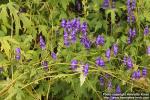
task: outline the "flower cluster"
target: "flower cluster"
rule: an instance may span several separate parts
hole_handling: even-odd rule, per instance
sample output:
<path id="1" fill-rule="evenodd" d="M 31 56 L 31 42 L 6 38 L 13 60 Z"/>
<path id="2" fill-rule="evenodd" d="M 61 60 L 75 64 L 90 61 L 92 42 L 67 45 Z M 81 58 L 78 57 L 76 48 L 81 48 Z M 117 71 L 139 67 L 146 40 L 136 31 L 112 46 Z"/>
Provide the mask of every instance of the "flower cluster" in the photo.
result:
<path id="1" fill-rule="evenodd" d="M 99 57 L 96 59 L 96 65 L 99 66 L 104 67 L 105 65 L 105 64 L 104 60 Z"/>
<path id="2" fill-rule="evenodd" d="M 71 68 L 74 72 L 77 67 L 78 61 L 76 60 L 72 60 L 71 63 Z"/>
<path id="3" fill-rule="evenodd" d="M 116 89 L 116 93 L 119 94 L 121 93 L 121 89 L 119 85 L 117 85 Z"/>
<path id="4" fill-rule="evenodd" d="M 123 63 L 124 61 L 124 63 L 127 67 L 129 69 L 133 67 L 133 63 L 131 58 L 129 57 L 124 56 Z"/>
<path id="5" fill-rule="evenodd" d="M 77 70 L 78 65 L 78 61 L 74 59 L 71 61 L 71 68 L 75 73 L 76 68 Z M 84 76 L 87 76 L 89 67 L 89 64 L 87 63 L 84 65 L 82 65 L 83 69 L 82 72 L 83 70 Z"/>
<path id="6" fill-rule="evenodd" d="M 144 77 L 148 76 L 147 75 L 147 69 L 144 67 L 142 71 L 142 74 L 141 72 L 138 68 L 138 70 L 133 72 L 132 75 L 132 79 L 138 79 L 143 76 Z"/>
<path id="7" fill-rule="evenodd" d="M 48 61 L 44 61 L 43 60 L 42 65 L 46 71 L 47 69 L 48 71 Z"/>
<path id="8" fill-rule="evenodd" d="M 113 45 L 114 56 L 116 56 L 118 52 L 118 45 L 116 44 Z"/>
<path id="9" fill-rule="evenodd" d="M 135 36 L 136 36 L 136 32 L 135 28 L 131 29 L 130 27 L 128 34 L 128 44 L 130 44 Z"/>
<path id="10" fill-rule="evenodd" d="M 46 45 L 44 40 L 42 36 L 40 34 L 40 46 L 42 49 L 43 51 L 46 47 Z"/>
<path id="11" fill-rule="evenodd" d="M 150 46 L 148 46 L 147 49 L 147 54 L 150 55 Z"/>
<path id="12" fill-rule="evenodd" d="M 57 58 L 57 57 L 55 53 L 53 52 L 52 51 L 51 56 L 55 61 Z"/>
<path id="13" fill-rule="evenodd" d="M 4 68 L 0 67 L 0 75 L 2 73 L 3 69 Z"/>
<path id="14" fill-rule="evenodd" d="M 115 8 L 115 0 L 111 0 L 113 1 L 111 3 L 110 0 L 104 0 L 102 6 L 103 9 L 105 9 L 109 8 L 109 5 L 112 4 L 111 7 L 114 8 Z"/>
<path id="15" fill-rule="evenodd" d="M 98 34 L 98 38 L 97 36 L 95 43 L 96 41 L 96 45 L 104 45 L 104 43 L 105 41 L 103 36 L 99 35 Z"/>
<path id="16" fill-rule="evenodd" d="M 108 0 L 104 0 L 103 3 L 102 7 L 105 9 L 109 7 L 109 5 L 110 1 Z"/>
<path id="17" fill-rule="evenodd" d="M 132 2 L 129 0 L 127 0 L 127 13 L 128 11 L 127 22 L 130 23 L 130 22 L 134 23 L 136 19 L 135 18 L 134 12 L 133 12 L 136 7 L 136 0 L 132 0 Z"/>
<path id="18" fill-rule="evenodd" d="M 100 84 L 102 86 L 104 86 L 104 78 L 102 77 L 99 78 Z"/>
<path id="19" fill-rule="evenodd" d="M 83 67 L 84 76 L 87 76 L 89 67 L 89 64 L 85 64 Z"/>
<path id="20" fill-rule="evenodd" d="M 15 53 L 16 51 L 16 60 L 20 60 L 21 51 L 20 48 L 16 48 Z"/>
<path id="21" fill-rule="evenodd" d="M 77 39 L 76 38 L 77 33 L 80 33 L 81 31 L 82 35 L 81 39 L 80 41 L 82 45 L 84 45 L 85 48 L 90 48 L 91 44 L 91 43 L 87 36 L 87 27 L 88 27 L 86 22 L 80 23 L 80 20 L 75 18 L 76 19 L 68 20 L 62 19 L 61 24 L 61 26 L 64 30 L 64 45 L 68 47 L 69 47 L 70 43 L 70 42 L 75 43 Z"/>
<path id="22" fill-rule="evenodd" d="M 105 55 L 106 56 L 109 61 L 110 59 L 111 50 L 109 49 L 107 49 Z"/>
<path id="23" fill-rule="evenodd" d="M 149 31 L 149 27 L 147 25 L 144 29 L 144 34 L 145 36 L 148 35 Z"/>

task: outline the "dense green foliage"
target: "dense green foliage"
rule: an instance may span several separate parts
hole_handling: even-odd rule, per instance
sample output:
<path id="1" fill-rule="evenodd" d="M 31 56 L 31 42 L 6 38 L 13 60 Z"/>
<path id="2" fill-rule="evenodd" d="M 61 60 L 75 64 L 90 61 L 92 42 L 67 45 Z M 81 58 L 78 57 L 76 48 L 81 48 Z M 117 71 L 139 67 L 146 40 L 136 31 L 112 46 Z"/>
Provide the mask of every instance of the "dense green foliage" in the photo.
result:
<path id="1" fill-rule="evenodd" d="M 110 3 L 109 8 L 105 9 L 102 8 L 103 0 L 0 0 L 0 71 L 0 100 L 71 100 L 101 100 L 103 97 L 102 92 L 115 92 L 116 86 L 120 85 L 122 93 L 133 92 L 150 92 L 150 57 L 147 53 L 147 47 L 150 46 L 150 35 L 146 36 L 143 35 L 145 26 L 150 26 L 150 0 L 136 0 L 136 8 L 133 12 L 137 21 L 133 24 L 127 22 L 127 9 L 126 4 L 127 0 L 116 0 L 115 4 L 115 8 L 111 8 L 112 2 Z M 76 18 L 80 19 L 81 23 L 87 22 L 88 26 L 87 34 L 92 43 L 91 48 L 87 50 L 80 42 L 81 35 L 79 33 L 76 43 L 72 44 L 68 47 L 64 46 L 63 29 L 61 26 L 61 20 L 63 19 L 70 20 Z M 133 72 L 140 69 L 142 73 L 143 66 L 147 68 L 147 77 L 142 77 L 136 80 L 132 80 L 131 76 Z M 111 55 L 109 62 L 105 56 L 105 52 L 109 47 L 110 49 L 115 42 L 119 47 L 117 56 L 114 56 L 111 48 Z M 131 70 L 127 70 L 123 62 L 124 55 L 132 57 L 133 67 Z M 130 27 L 132 28 L 136 28 L 136 35 L 131 44 L 127 44 L 128 36 L 128 31 Z M 102 46 L 95 46 L 95 40 L 99 34 L 104 36 L 105 40 L 105 44 Z M 76 59 L 80 63 L 76 72 L 72 71 L 70 67 L 71 61 L 72 59 Z M 105 68 L 96 66 L 95 61 L 98 56 L 102 57 L 105 62 Z M 81 66 L 87 63 L 89 64 L 89 70 L 87 76 L 83 76 L 83 70 Z M 40 36 L 42 35 L 46 44 L 46 49 L 42 50 L 40 47 Z M 15 60 L 16 53 L 15 52 L 16 48 L 21 48 L 21 56 L 20 60 Z M 44 69 L 41 63 L 46 60 L 48 63 L 48 70 Z M 104 77 L 105 81 L 103 86 L 100 85 L 99 77 Z M 52 52 L 56 52 L 57 58 L 53 59 L 51 55 Z M 112 87 L 111 91 L 107 87 L 110 80 L 112 83 Z M 110 77 L 106 77 L 107 74 Z M 76 4 L 80 3 L 80 5 Z"/>

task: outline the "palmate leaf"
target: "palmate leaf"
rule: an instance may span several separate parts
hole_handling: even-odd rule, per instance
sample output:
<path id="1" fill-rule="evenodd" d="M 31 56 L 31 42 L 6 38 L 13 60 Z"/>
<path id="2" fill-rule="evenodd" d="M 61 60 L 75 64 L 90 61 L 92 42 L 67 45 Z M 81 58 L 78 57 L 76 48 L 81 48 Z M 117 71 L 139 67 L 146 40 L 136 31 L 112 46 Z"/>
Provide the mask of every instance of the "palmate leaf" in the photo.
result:
<path id="1" fill-rule="evenodd" d="M 6 5 L 2 5 L 2 7 L 1 5 L 2 9 L 0 13 L 0 20 L 1 18 L 4 25 L 5 26 L 10 27 L 10 25 L 8 23 L 8 17 L 7 19 L 8 15 L 6 9 Z"/>
<path id="2" fill-rule="evenodd" d="M 0 41 L 1 43 L 1 51 L 3 51 L 3 49 L 8 58 L 10 58 L 10 54 L 11 52 L 10 51 L 11 47 L 7 40 L 7 39 L 2 38 Z"/>
<path id="3" fill-rule="evenodd" d="M 14 9 L 14 4 L 12 3 L 8 3 L 7 6 L 10 11 L 10 13 L 11 17 L 15 17 L 13 19 L 15 23 L 15 31 L 16 35 L 19 35 L 19 30 L 21 27 L 20 23 L 20 19 L 18 15 L 18 11 L 15 7 Z"/>

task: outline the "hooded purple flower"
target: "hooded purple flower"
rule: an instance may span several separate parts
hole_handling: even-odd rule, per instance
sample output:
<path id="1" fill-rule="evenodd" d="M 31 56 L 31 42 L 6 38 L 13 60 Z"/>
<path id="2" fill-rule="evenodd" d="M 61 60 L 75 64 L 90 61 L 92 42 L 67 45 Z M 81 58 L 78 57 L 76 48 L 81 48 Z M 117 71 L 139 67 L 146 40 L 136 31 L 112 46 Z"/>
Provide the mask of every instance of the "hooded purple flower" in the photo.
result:
<path id="1" fill-rule="evenodd" d="M 141 75 L 140 72 L 139 68 L 138 70 L 133 72 L 132 75 L 132 79 L 139 79 Z"/>
<path id="2" fill-rule="evenodd" d="M 136 79 L 136 72 L 135 70 L 132 74 L 132 79 Z"/>
<path id="3" fill-rule="evenodd" d="M 133 11 L 136 7 L 136 0 L 132 0 L 132 9 Z"/>
<path id="4" fill-rule="evenodd" d="M 148 76 L 147 75 L 147 69 L 144 67 L 142 71 L 143 78 L 144 77 Z"/>
<path id="5" fill-rule="evenodd" d="M 116 1 L 114 0 L 112 0 L 112 8 L 115 8 L 115 5 Z"/>
<path id="6" fill-rule="evenodd" d="M 102 77 L 99 78 L 100 84 L 102 86 L 104 86 L 104 78 Z"/>
<path id="7" fill-rule="evenodd" d="M 127 65 L 128 69 L 132 68 L 133 66 L 133 65 L 132 61 L 130 57 L 128 57 L 127 61 Z"/>
<path id="8" fill-rule="evenodd" d="M 66 30 L 64 30 L 64 45 L 68 47 L 70 45 L 69 40 L 68 41 L 69 36 Z"/>
<path id="9" fill-rule="evenodd" d="M 66 24 L 66 28 L 68 31 L 69 33 L 71 31 L 72 25 L 71 21 L 69 19 Z"/>
<path id="10" fill-rule="evenodd" d="M 149 31 L 149 29 L 147 25 L 144 29 L 144 35 L 148 35 Z"/>
<path id="11" fill-rule="evenodd" d="M 150 46 L 148 46 L 147 49 L 147 54 L 150 55 Z"/>
<path id="12" fill-rule="evenodd" d="M 91 42 L 86 36 L 82 36 L 80 41 L 82 45 L 84 45 L 85 48 L 89 49 L 91 46 Z"/>
<path id="13" fill-rule="evenodd" d="M 139 68 L 136 73 L 136 78 L 139 79 L 141 75 Z"/>
<path id="14" fill-rule="evenodd" d="M 16 48 L 16 60 L 20 60 L 21 51 L 20 48 Z"/>
<path id="15" fill-rule="evenodd" d="M 46 47 L 46 45 L 44 40 L 42 36 L 40 36 L 40 46 L 42 49 L 43 51 Z"/>
<path id="16" fill-rule="evenodd" d="M 87 76 L 89 67 L 88 63 L 87 65 L 86 63 L 83 67 L 83 71 L 85 76 Z"/>
<path id="17" fill-rule="evenodd" d="M 86 35 L 87 29 L 87 23 L 85 22 L 83 22 L 81 26 L 81 30 L 84 35 Z"/>
<path id="18" fill-rule="evenodd" d="M 71 63 L 71 69 L 74 71 L 77 67 L 78 61 L 76 60 L 72 60 Z"/>
<path id="19" fill-rule="evenodd" d="M 124 63 L 127 67 L 129 69 L 133 67 L 133 63 L 130 57 L 127 57 L 125 56 L 123 61 Z"/>
<path id="20" fill-rule="evenodd" d="M 0 75 L 2 73 L 3 69 L 4 68 L 0 67 Z"/>
<path id="21" fill-rule="evenodd" d="M 116 89 L 116 93 L 119 94 L 121 93 L 121 90 L 119 85 L 117 85 Z"/>
<path id="22" fill-rule="evenodd" d="M 108 89 L 109 91 L 112 87 L 112 82 L 110 80 L 108 83 Z"/>
<path id="23" fill-rule="evenodd" d="M 132 42 L 131 37 L 128 37 L 128 41 L 127 39 L 128 44 L 131 44 L 131 40 Z"/>
<path id="24" fill-rule="evenodd" d="M 136 36 L 136 31 L 134 27 L 133 31 L 130 27 L 129 32 L 129 37 L 133 37 L 132 38 Z"/>
<path id="25" fill-rule="evenodd" d="M 47 69 L 48 71 L 48 61 L 44 61 L 43 60 L 42 65 L 46 71 Z"/>
<path id="26" fill-rule="evenodd" d="M 68 22 L 64 19 L 62 19 L 61 23 L 61 27 L 64 28 L 66 27 L 66 22 Z"/>
<path id="27" fill-rule="evenodd" d="M 130 37 L 135 37 L 136 36 L 136 32 L 135 27 L 132 31 L 132 36 Z"/>
<path id="28" fill-rule="evenodd" d="M 109 61 L 110 59 L 111 50 L 109 49 L 108 48 L 105 55 L 108 59 Z"/>
<path id="29" fill-rule="evenodd" d="M 52 58 L 56 60 L 57 58 L 56 54 L 53 52 L 52 51 L 51 56 Z"/>
<path id="30" fill-rule="evenodd" d="M 118 52 L 118 46 L 119 45 L 115 44 L 113 46 L 114 55 L 116 56 Z"/>
<path id="31" fill-rule="evenodd" d="M 100 35 L 99 34 L 96 40 L 96 45 L 104 45 L 104 37 Z"/>
<path id="32" fill-rule="evenodd" d="M 104 0 L 103 3 L 102 7 L 104 8 L 102 9 L 105 9 L 109 7 L 109 0 Z"/>
<path id="33" fill-rule="evenodd" d="M 76 41 L 76 33 L 77 32 L 73 31 L 71 33 L 71 39 L 74 44 Z"/>
<path id="34" fill-rule="evenodd" d="M 96 65 L 99 66 L 104 67 L 105 65 L 104 61 L 99 57 L 96 59 Z"/>

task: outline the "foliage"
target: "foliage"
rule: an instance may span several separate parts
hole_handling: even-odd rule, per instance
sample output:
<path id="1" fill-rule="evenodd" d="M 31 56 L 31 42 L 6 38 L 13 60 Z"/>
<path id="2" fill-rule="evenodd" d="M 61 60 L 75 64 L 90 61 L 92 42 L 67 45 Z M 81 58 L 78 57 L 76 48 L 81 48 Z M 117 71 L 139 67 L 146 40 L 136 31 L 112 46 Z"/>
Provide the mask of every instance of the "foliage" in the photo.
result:
<path id="1" fill-rule="evenodd" d="M 136 0 L 136 7 L 133 12 L 135 16 L 136 20 L 134 23 L 127 23 L 127 9 L 126 4 L 127 0 L 117 0 L 115 3 L 115 8 L 113 8 L 113 0 L 110 0 L 109 7 L 105 9 L 102 7 L 104 0 L 1 0 L 0 3 L 0 100 L 33 100 L 37 99 L 44 100 L 99 100 L 103 99 L 102 92 L 110 92 L 114 93 L 118 84 L 121 88 L 121 93 L 134 92 L 150 92 L 150 72 L 150 62 L 149 64 L 150 57 L 148 54 L 147 49 L 150 44 L 150 35 L 144 35 L 145 26 L 150 26 L 150 0 Z M 82 37 L 82 32 L 78 32 L 76 43 L 73 43 L 68 47 L 64 45 L 64 30 L 61 26 L 62 19 L 71 20 L 75 18 L 80 19 L 81 24 L 87 22 L 87 36 L 90 41 L 92 47 L 88 48 L 84 47 L 80 40 Z M 132 69 L 127 69 L 125 64 L 123 64 L 123 60 L 124 56 L 131 57 L 133 64 Z M 132 43 L 128 45 L 129 32 L 129 28 L 136 29 L 136 37 L 132 38 Z M 105 41 L 104 45 L 97 46 L 95 43 L 98 35 L 104 36 Z M 101 57 L 105 63 L 105 67 L 97 66 L 96 61 L 97 57 Z M 141 74 L 139 79 L 132 79 L 131 77 L 133 72 L 140 70 Z M 78 60 L 77 69 L 73 70 L 71 68 L 71 61 L 74 59 Z M 118 44 L 118 54 L 115 56 L 113 52 L 113 44 Z M 143 78 L 142 73 L 143 68 L 147 68 L 147 76 Z M 106 56 L 106 52 L 109 48 L 111 49 L 110 60 Z M 45 42 L 45 50 L 41 49 L 41 37 L 42 35 L 43 43 Z M 104 85 L 100 86 L 100 77 L 104 77 Z M 109 90 L 108 82 L 112 81 L 112 88 Z M 20 48 L 21 53 L 16 53 L 16 48 Z M 51 55 L 52 51 L 56 55 L 56 59 Z M 89 64 L 89 68 L 85 69 L 85 64 Z M 88 75 L 85 75 L 85 71 L 87 71 Z M 44 61 L 47 61 L 44 66 Z M 19 56 L 18 60 L 15 58 Z"/>

